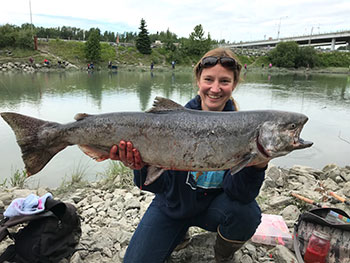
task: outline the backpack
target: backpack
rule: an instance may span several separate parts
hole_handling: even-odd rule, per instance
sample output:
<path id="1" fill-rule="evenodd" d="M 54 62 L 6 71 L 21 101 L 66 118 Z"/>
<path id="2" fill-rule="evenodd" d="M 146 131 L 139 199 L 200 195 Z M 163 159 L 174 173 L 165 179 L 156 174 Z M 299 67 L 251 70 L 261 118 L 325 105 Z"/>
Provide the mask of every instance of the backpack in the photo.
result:
<path id="1" fill-rule="evenodd" d="M 308 244 L 309 239 L 314 231 L 319 231 L 326 234 L 330 237 L 330 246 L 326 261 L 328 263 L 350 263 L 350 223 L 343 221 L 346 218 L 350 219 L 350 216 L 343 210 L 336 208 L 316 208 L 302 213 L 299 218 L 294 227 L 294 248 L 298 263 L 304 263 L 303 257 L 305 254 Z M 327 217 L 330 212 L 331 211 L 335 212 L 338 216 L 336 219 Z M 338 218 L 342 218 L 339 222 Z"/>
<path id="2" fill-rule="evenodd" d="M 46 200 L 44 211 L 40 213 L 31 215 L 19 216 L 4 219 L 0 226 L 0 242 L 8 235 L 14 240 L 14 244 L 8 246 L 0 257 L 0 263 L 6 261 L 20 263 L 55 263 L 60 261 L 61 259 L 70 257 L 76 251 L 75 247 L 79 242 L 81 235 L 81 225 L 80 218 L 75 207 L 71 204 L 52 199 L 51 198 Z M 29 223 L 17 232 L 11 235 L 7 228 L 23 223 Z"/>

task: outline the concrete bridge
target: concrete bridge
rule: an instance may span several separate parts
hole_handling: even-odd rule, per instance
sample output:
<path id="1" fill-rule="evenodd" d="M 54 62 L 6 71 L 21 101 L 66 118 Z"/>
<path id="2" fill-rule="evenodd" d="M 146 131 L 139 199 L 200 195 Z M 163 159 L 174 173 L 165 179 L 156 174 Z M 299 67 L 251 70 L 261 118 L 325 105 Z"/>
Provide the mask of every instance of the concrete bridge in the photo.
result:
<path id="1" fill-rule="evenodd" d="M 340 32 L 321 34 L 316 34 L 305 36 L 290 37 L 277 39 L 261 40 L 260 41 L 244 42 L 225 45 L 225 47 L 230 48 L 271 48 L 276 46 L 280 42 L 293 41 L 297 42 L 301 46 L 331 46 L 331 50 L 334 50 L 336 45 L 346 44 L 350 45 L 350 31 L 344 31 Z"/>

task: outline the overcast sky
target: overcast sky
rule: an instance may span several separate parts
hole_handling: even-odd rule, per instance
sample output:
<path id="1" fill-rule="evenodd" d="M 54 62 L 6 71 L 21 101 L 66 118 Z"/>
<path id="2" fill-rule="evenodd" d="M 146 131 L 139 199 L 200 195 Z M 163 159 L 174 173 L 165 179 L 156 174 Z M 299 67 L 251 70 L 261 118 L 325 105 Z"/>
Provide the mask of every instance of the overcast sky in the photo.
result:
<path id="1" fill-rule="evenodd" d="M 279 35 L 280 38 L 301 35 L 307 35 L 320 33 L 350 30 L 350 0 L 240 0 L 112 0 L 31 0 L 32 20 L 34 25 L 46 27 L 68 26 L 77 27 L 88 30 L 92 27 L 98 27 L 102 32 L 109 31 L 122 33 L 126 31 L 138 32 L 141 18 L 145 19 L 148 31 L 152 33 L 169 30 L 179 37 L 188 37 L 196 25 L 202 24 L 205 33 L 210 33 L 213 39 L 224 39 L 232 42 L 262 40 L 270 37 L 275 38 Z M 29 0 L 13 0 L 9 1 L 2 1 L 0 11 L 0 25 L 8 23 L 20 26 L 24 23 L 30 23 Z"/>

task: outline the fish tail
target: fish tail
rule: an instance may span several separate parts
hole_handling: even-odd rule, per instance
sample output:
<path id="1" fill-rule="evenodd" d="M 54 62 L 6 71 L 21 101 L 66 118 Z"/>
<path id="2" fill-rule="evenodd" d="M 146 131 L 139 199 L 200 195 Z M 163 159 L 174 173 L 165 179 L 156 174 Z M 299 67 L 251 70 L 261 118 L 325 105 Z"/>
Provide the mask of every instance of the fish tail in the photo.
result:
<path id="1" fill-rule="evenodd" d="M 24 162 L 26 171 L 28 176 L 34 175 L 42 169 L 57 153 L 65 148 L 68 144 L 61 142 L 57 142 L 57 127 L 61 124 L 46 121 L 23 115 L 10 112 L 0 113 L 1 117 L 7 122 L 14 132 L 16 137 L 17 142 L 21 149 L 22 154 L 22 158 Z"/>

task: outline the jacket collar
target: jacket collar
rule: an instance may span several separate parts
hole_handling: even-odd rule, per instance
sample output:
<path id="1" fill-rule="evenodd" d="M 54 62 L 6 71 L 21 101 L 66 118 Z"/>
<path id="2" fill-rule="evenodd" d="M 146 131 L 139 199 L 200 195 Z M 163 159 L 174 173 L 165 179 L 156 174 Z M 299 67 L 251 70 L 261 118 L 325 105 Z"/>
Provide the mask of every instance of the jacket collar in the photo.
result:
<path id="1" fill-rule="evenodd" d="M 187 108 L 197 110 L 202 110 L 201 103 L 201 99 L 199 95 L 196 95 L 196 97 L 190 100 L 185 106 Z M 224 108 L 223 111 L 234 111 L 236 110 L 233 103 L 231 99 L 229 99 L 226 103 Z"/>

